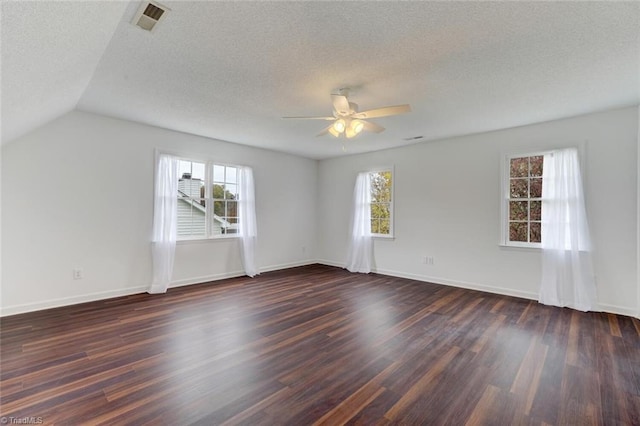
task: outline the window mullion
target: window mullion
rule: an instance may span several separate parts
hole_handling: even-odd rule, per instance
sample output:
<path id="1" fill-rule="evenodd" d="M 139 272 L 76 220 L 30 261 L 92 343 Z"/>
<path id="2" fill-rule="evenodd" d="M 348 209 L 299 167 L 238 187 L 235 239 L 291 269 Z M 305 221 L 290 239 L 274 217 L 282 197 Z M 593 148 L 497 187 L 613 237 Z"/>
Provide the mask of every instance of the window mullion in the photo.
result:
<path id="1" fill-rule="evenodd" d="M 211 193 L 211 185 L 213 169 L 211 162 L 206 162 L 205 169 L 205 191 L 204 195 L 205 205 L 205 229 L 206 237 L 208 238 L 212 237 L 212 228 L 211 223 L 213 218 L 212 213 L 212 204 L 211 199 L 209 196 Z"/>

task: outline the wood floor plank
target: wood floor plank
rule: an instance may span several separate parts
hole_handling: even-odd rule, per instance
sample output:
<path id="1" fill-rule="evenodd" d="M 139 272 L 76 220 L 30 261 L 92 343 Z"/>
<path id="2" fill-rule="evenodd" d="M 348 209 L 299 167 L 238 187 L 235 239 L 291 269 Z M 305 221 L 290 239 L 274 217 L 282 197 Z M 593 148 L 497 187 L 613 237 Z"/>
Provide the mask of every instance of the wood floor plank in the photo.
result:
<path id="1" fill-rule="evenodd" d="M 540 344 L 537 339 L 533 339 L 519 369 L 510 391 L 515 394 L 525 397 L 525 414 L 529 416 L 533 402 L 538 389 L 543 368 L 545 361 L 548 348 L 546 345 Z"/>
<path id="2" fill-rule="evenodd" d="M 341 402 L 330 411 L 313 423 L 313 426 L 331 426 L 337 424 L 344 424 L 352 418 L 375 399 L 383 393 L 386 389 L 371 381 L 357 391 Z"/>
<path id="3" fill-rule="evenodd" d="M 385 413 L 384 417 L 389 420 L 393 421 L 402 415 L 403 410 L 418 399 L 425 391 L 428 386 L 432 385 L 438 376 L 443 373 L 447 366 L 460 351 L 460 349 L 454 346 L 445 353 L 443 357 L 439 358 L 435 364 L 411 387 L 407 391 L 394 406 Z"/>
<path id="4" fill-rule="evenodd" d="M 465 424 L 467 426 L 476 426 L 490 424 L 501 424 L 505 425 L 510 424 L 521 424 L 521 422 L 516 421 L 514 397 L 510 394 L 499 388 L 492 385 L 488 385 L 482 395 L 480 399 Z"/>
<path id="5" fill-rule="evenodd" d="M 162 295 L 140 294 L 2 318 L 0 322 L 0 413 L 7 418 L 41 417 L 44 424 L 139 425 L 282 425 L 499 424 L 557 425 L 567 424 L 640 424 L 640 320 L 605 313 L 586 313 L 541 305 L 532 301 L 374 274 L 352 274 L 335 267 L 311 265 L 297 268 L 173 289 Z"/>

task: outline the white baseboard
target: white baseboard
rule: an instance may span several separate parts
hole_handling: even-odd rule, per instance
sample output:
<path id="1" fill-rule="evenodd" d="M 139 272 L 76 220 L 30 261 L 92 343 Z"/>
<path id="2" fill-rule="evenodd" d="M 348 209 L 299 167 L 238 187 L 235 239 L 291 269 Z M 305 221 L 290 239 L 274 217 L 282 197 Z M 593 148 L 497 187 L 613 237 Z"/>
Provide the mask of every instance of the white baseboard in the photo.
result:
<path id="1" fill-rule="evenodd" d="M 174 288 L 191 285 L 198 284 L 243 276 L 246 274 L 243 270 L 235 271 L 196 277 L 172 281 L 169 286 L 169 288 Z M 261 273 L 297 267 L 309 265 L 318 263 L 314 260 L 304 260 L 306 261 L 294 262 L 268 266 L 259 268 L 260 272 Z"/>
<path id="2" fill-rule="evenodd" d="M 309 259 L 307 260 L 301 261 L 275 265 L 271 266 L 263 267 L 260 268 L 260 272 L 268 272 L 285 269 L 304 266 L 320 263 L 314 259 Z"/>
<path id="3" fill-rule="evenodd" d="M 625 307 L 614 305 L 599 303 L 598 305 L 600 311 L 610 313 L 633 317 L 640 319 L 635 308 Z"/>
<path id="4" fill-rule="evenodd" d="M 24 313 L 71 305 L 82 303 L 95 301 L 141 293 L 148 289 L 147 285 L 116 290 L 112 290 L 81 295 L 47 300 L 28 304 L 16 305 L 0 308 L 0 317 Z"/>
<path id="5" fill-rule="evenodd" d="M 532 300 L 538 300 L 537 293 L 487 285 L 446 279 L 439 277 L 434 277 L 391 270 L 376 269 L 371 271 L 378 274 L 415 280 L 456 287 L 487 292 L 502 295 L 517 297 Z M 597 311 L 599 311 L 623 315 L 633 317 L 639 317 L 636 308 L 599 303 Z M 317 262 L 325 265 L 343 268 L 346 266 L 342 263 L 323 259 Z"/>
<path id="6" fill-rule="evenodd" d="M 80 295 L 0 308 L 0 317 L 77 304 L 147 292 L 148 285 Z M 537 301 L 537 293 L 529 292 L 494 286 L 415 274 L 392 270 L 377 269 L 372 272 L 384 275 L 421 281 L 503 295 L 518 297 Z M 172 282 L 169 287 L 173 288 L 237 277 L 245 275 L 244 271 L 233 271 L 223 273 L 178 280 Z M 307 260 L 261 267 L 259 272 L 267 272 L 315 264 L 320 264 L 342 268 L 346 267 L 344 263 L 323 259 Z M 636 308 L 605 304 L 600 303 L 598 307 L 601 311 L 639 318 Z"/>
<path id="7" fill-rule="evenodd" d="M 178 280 L 174 280 L 169 284 L 169 288 L 174 288 L 203 283 L 237 277 L 246 275 L 244 271 L 234 271 L 222 273 L 203 276 L 194 277 Z"/>
<path id="8" fill-rule="evenodd" d="M 340 268 L 345 268 L 346 266 L 344 263 L 338 262 L 333 261 L 324 259 L 319 259 L 315 262 L 317 263 L 329 266 L 339 267 Z"/>
<path id="9" fill-rule="evenodd" d="M 446 278 L 428 276 L 401 272 L 400 271 L 386 270 L 376 270 L 375 273 L 392 276 L 416 280 L 466 289 L 482 291 L 496 294 L 517 297 L 532 300 L 537 300 L 538 296 L 537 293 L 482 284 L 469 282 L 445 279 Z"/>
<path id="10" fill-rule="evenodd" d="M 123 289 L 92 293 L 81 295 L 54 299 L 26 304 L 9 306 L 0 309 L 0 317 L 54 308 L 77 304 L 142 293 L 148 290 L 149 286 L 139 286 Z M 244 271 L 233 271 L 222 273 L 177 280 L 171 282 L 168 288 L 173 288 L 237 277 L 245 275 Z M 305 260 L 290 263 L 261 267 L 259 272 L 266 272 L 308 265 L 318 263 L 314 260 Z"/>

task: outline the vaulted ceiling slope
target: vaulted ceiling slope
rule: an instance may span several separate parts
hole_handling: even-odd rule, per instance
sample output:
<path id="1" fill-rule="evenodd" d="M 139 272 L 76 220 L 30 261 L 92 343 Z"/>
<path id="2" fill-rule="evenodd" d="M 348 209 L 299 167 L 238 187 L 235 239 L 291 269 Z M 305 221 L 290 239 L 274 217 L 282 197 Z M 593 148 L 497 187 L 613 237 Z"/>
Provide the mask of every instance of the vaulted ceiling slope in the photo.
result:
<path id="1" fill-rule="evenodd" d="M 365 109 L 409 102 L 412 113 L 372 120 L 388 129 L 381 134 L 363 134 L 346 143 L 346 154 L 382 149 L 412 143 L 406 140 L 420 135 L 429 140 L 517 126 L 640 103 L 640 2 L 212 2 L 162 1 L 171 10 L 153 32 L 146 32 L 130 24 L 140 2 L 6 1 L 2 3 L 2 138 L 5 143 L 74 108 L 198 135 L 320 159 L 344 154 L 341 141 L 330 136 L 315 137 L 326 122 L 282 120 L 283 115 L 331 115 L 330 94 L 343 87 L 352 87 L 351 99 Z"/>
<path id="2" fill-rule="evenodd" d="M 0 32 L 2 117 L 2 143 L 8 142 L 74 109 L 90 81 L 128 5 L 122 2 L 86 2 L 2 1 L 0 8 L 1 18 Z"/>

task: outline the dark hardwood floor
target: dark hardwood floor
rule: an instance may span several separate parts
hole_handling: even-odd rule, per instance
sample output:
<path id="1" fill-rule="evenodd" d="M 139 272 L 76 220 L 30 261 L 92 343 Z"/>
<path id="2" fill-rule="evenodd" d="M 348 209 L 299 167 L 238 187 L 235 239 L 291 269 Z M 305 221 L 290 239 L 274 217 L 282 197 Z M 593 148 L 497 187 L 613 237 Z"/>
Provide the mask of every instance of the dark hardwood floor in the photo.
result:
<path id="1" fill-rule="evenodd" d="M 385 276 L 353 274 L 331 267 L 315 265 L 264 274 L 254 279 L 240 278 L 170 290 L 166 295 L 137 295 L 3 318 L 1 322 L 1 416 L 17 418 L 40 417 L 44 424 L 262 425 L 361 424 L 507 425 L 511 424 L 558 425 L 640 425 L 640 321 L 629 317 L 548 307 L 530 301 Z"/>

